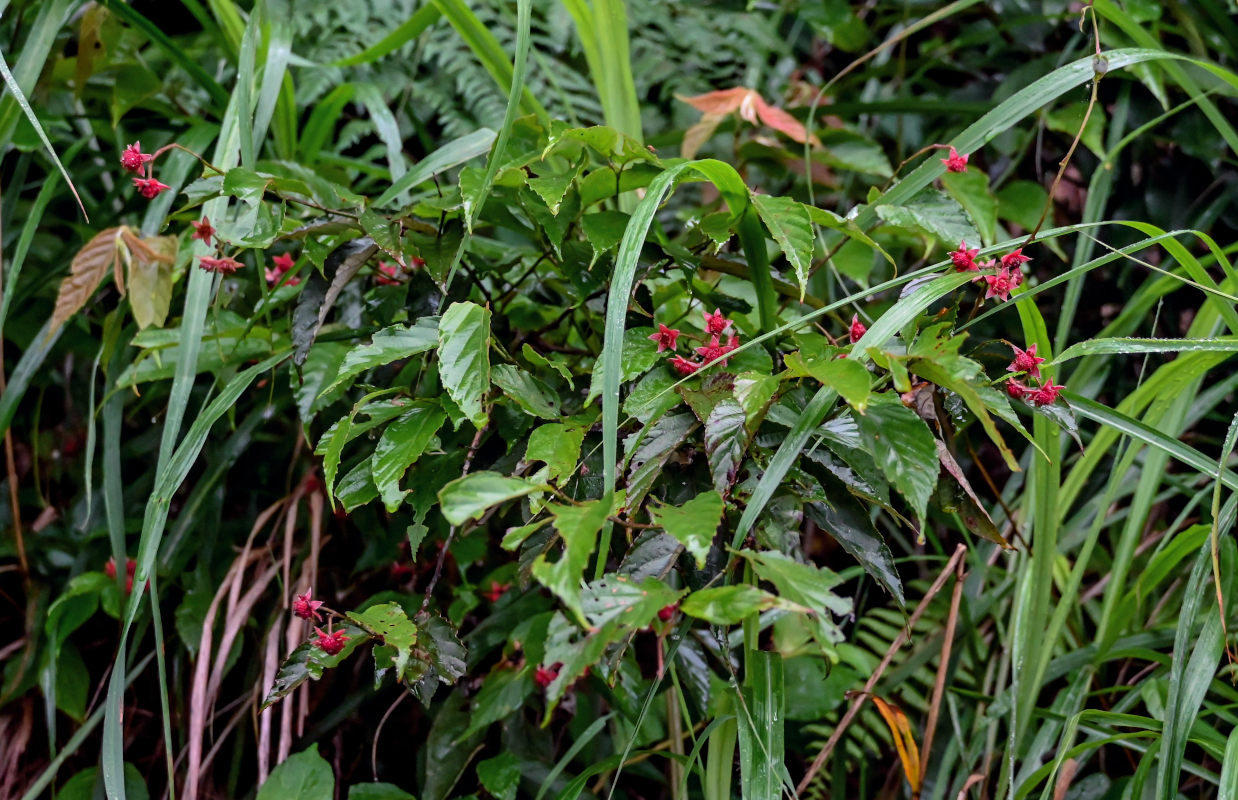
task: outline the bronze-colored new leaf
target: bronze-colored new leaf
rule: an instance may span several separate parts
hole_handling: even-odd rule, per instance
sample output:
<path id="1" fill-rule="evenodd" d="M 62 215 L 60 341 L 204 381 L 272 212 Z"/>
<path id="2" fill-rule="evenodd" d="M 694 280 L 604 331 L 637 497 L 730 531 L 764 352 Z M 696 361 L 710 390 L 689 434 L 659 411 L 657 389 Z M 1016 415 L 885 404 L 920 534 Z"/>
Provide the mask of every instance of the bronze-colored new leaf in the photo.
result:
<path id="1" fill-rule="evenodd" d="M 763 124 L 783 133 L 795 141 L 801 143 L 809 142 L 816 147 L 822 144 L 815 135 L 810 137 L 804 125 L 783 109 L 770 105 L 754 90 L 743 87 L 735 87 L 690 97 L 676 97 L 704 113 L 708 117 L 728 114 L 738 111 L 741 117 L 752 124 Z M 714 130 L 704 128 L 706 120 L 702 120 L 701 127 L 693 126 L 694 144 L 697 148 Z"/>
<path id="2" fill-rule="evenodd" d="M 61 283 L 48 334 L 57 330 L 89 301 L 109 270 L 115 268 L 118 262 L 120 234 L 125 230 L 124 225 L 106 229 L 98 233 L 80 249 L 72 260 L 70 274 Z"/>

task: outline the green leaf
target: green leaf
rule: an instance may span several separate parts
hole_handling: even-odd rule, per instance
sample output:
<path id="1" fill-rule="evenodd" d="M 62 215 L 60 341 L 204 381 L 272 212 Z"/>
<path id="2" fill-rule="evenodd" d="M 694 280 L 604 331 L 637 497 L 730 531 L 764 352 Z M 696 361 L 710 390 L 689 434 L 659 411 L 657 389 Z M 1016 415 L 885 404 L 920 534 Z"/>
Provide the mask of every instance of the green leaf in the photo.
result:
<path id="1" fill-rule="evenodd" d="M 1045 366 L 1051 366 L 1079 357 L 1095 355 L 1130 355 L 1150 353 L 1224 352 L 1238 352 L 1238 337 L 1167 339 L 1149 338 L 1118 337 L 1090 339 L 1079 342 L 1067 348 Z"/>
<path id="2" fill-rule="evenodd" d="M 606 126 L 593 126 L 584 128 L 569 128 L 553 133 L 543 155 L 544 157 L 553 153 L 572 152 L 580 148 L 572 146 L 583 144 L 611 162 L 621 165 L 634 161 L 646 161 L 659 164 L 659 158 L 634 139 Z"/>
<path id="3" fill-rule="evenodd" d="M 681 506 L 650 506 L 649 510 L 654 522 L 681 543 L 695 559 L 698 569 L 703 569 L 709 551 L 722 519 L 724 508 L 722 496 L 717 491 L 709 491 L 698 495 Z"/>
<path id="4" fill-rule="evenodd" d="M 162 327 L 168 316 L 171 301 L 173 280 L 173 267 L 178 247 L 178 240 L 172 237 L 162 236 L 144 240 L 144 244 L 168 260 L 144 257 L 135 251 L 128 260 L 127 291 L 134 318 L 140 330 L 150 327 Z"/>
<path id="5" fill-rule="evenodd" d="M 707 588 L 691 593 L 680 605 L 680 609 L 684 614 L 704 620 L 714 625 L 733 625 L 741 622 L 753 614 L 779 606 L 780 598 L 759 588 L 747 585 L 733 585 L 731 586 Z"/>
<path id="6" fill-rule="evenodd" d="M 618 211 L 609 210 L 587 214 L 581 217 L 580 222 L 583 233 L 593 249 L 593 256 L 590 262 L 590 268 L 603 253 L 613 250 L 621 241 L 630 218 L 628 214 Z"/>
<path id="7" fill-rule="evenodd" d="M 483 788 L 497 800 L 514 800 L 521 780 L 520 760 L 513 752 L 506 751 L 497 756 L 478 763 L 476 769 L 479 780 Z"/>
<path id="8" fill-rule="evenodd" d="M 558 216 L 563 199 L 571 185 L 579 175 L 584 163 L 583 159 L 574 168 L 559 172 L 552 172 L 538 175 L 527 179 L 527 184 L 543 201 L 552 215 Z"/>
<path id="9" fill-rule="evenodd" d="M 820 138 L 824 146 L 822 150 L 813 153 L 813 159 L 832 167 L 887 178 L 894 174 L 889 160 L 880 145 L 868 138 L 854 132 L 845 130 L 828 130 L 820 132 Z"/>
<path id="10" fill-rule="evenodd" d="M 598 533 L 613 510 L 612 497 L 605 497 L 597 500 L 587 501 L 577 506 L 550 504 L 546 507 L 554 518 L 555 529 L 564 543 L 564 552 L 557 562 L 550 563 L 544 554 L 537 556 L 532 568 L 532 576 L 561 599 L 583 625 L 585 620 L 581 604 L 580 585 L 586 567 L 597 546 Z"/>
<path id="11" fill-rule="evenodd" d="M 880 394 L 873 396 L 866 413 L 854 417 L 867 448 L 890 482 L 905 498 L 920 522 L 924 520 L 928 501 L 936 484 L 939 469 L 937 451 L 933 435 L 923 420 L 894 397 Z"/>
<path id="12" fill-rule="evenodd" d="M 621 369 L 620 376 L 621 383 L 634 380 L 652 367 L 659 361 L 660 357 L 657 351 L 657 344 L 649 338 L 655 332 L 652 328 L 639 327 L 628 329 L 623 332 L 620 360 Z M 592 374 L 589 392 L 585 404 L 591 404 L 602 390 L 600 372 L 596 369 Z"/>
<path id="13" fill-rule="evenodd" d="M 981 236 L 981 244 L 990 245 L 996 243 L 997 201 L 990 191 L 988 174 L 978 169 L 970 169 L 961 173 L 948 172 L 942 176 L 942 183 L 948 194 L 956 200 L 963 208 Z"/>
<path id="14" fill-rule="evenodd" d="M 998 216 L 1002 219 L 1015 224 L 1027 231 L 1034 229 L 1048 200 L 1048 192 L 1038 183 L 1026 180 L 1016 180 L 1004 185 L 996 195 Z"/>
<path id="15" fill-rule="evenodd" d="M 696 421 L 693 415 L 687 412 L 664 415 L 652 425 L 627 438 L 625 444 L 629 466 L 626 489 L 627 505 L 628 509 L 637 509 L 672 454 L 684 441 L 691 430 L 695 427 Z"/>
<path id="16" fill-rule="evenodd" d="M 356 376 L 370 369 L 388 364 L 430 350 L 438 344 L 438 318 L 426 316 L 410 326 L 397 325 L 382 329 L 374 334 L 370 343 L 356 346 L 349 351 L 340 366 L 335 378 L 323 393 L 328 393 L 346 383 Z"/>
<path id="17" fill-rule="evenodd" d="M 280 666 L 270 691 L 264 700 L 261 708 L 265 709 L 290 693 L 307 680 L 319 680 L 326 669 L 336 667 L 361 644 L 369 640 L 369 636 L 364 631 L 351 625 L 345 625 L 346 639 L 344 648 L 339 654 L 329 655 L 309 641 L 304 642 L 292 651 Z"/>
<path id="18" fill-rule="evenodd" d="M 489 348 L 490 344 L 490 311 L 470 302 L 459 302 L 451 305 L 442 316 L 438 326 L 440 379 L 451 398 L 478 430 L 488 423 L 488 415 L 483 405 L 484 397 L 490 386 Z"/>
<path id="19" fill-rule="evenodd" d="M 491 380 L 526 413 L 532 416 L 551 420 L 560 418 L 559 399 L 553 390 L 522 369 L 508 364 L 497 364 L 492 367 Z"/>
<path id="20" fill-rule="evenodd" d="M 825 502 L 807 504 L 807 511 L 817 526 L 833 538 L 851 555 L 859 562 L 866 572 L 893 596 L 901 607 L 906 605 L 902 586 L 890 549 L 873 524 L 867 510 L 857 501 L 847 496 L 832 496 Z"/>
<path id="21" fill-rule="evenodd" d="M 852 602 L 833 593 L 829 590 L 842 582 L 841 577 L 827 569 L 799 563 L 776 551 L 756 552 L 745 550 L 740 553 L 749 559 L 758 577 L 773 584 L 782 598 L 812 611 L 811 628 L 819 644 L 829 652 L 834 644 L 843 640 L 843 634 L 831 617 L 851 614 Z"/>
<path id="22" fill-rule="evenodd" d="M 418 628 L 408 617 L 402 606 L 394 602 L 373 605 L 361 612 L 347 612 L 346 616 L 357 625 L 382 641 L 385 646 L 384 653 L 391 655 L 398 679 L 403 679 L 412 657 L 412 649 L 418 639 Z M 381 658 L 379 649 L 375 648 L 375 660 L 377 665 Z"/>
<path id="23" fill-rule="evenodd" d="M 291 756 L 273 769 L 257 794 L 257 800 L 286 800 L 291 797 L 300 800 L 333 800 L 335 783 L 334 774 L 329 763 L 318 754 L 317 743 L 307 749 Z"/>
<path id="24" fill-rule="evenodd" d="M 509 667 L 498 667 L 485 676 L 480 691 L 476 693 L 463 737 L 467 737 L 484 730 L 494 723 L 503 720 L 522 708 L 535 689 L 531 674 L 535 665 L 529 665 L 519 670 Z"/>
<path id="25" fill-rule="evenodd" d="M 547 464 L 550 480 L 556 480 L 572 474 L 578 462 L 585 431 L 583 427 L 561 423 L 553 423 L 540 426 L 530 435 L 525 457 L 528 461 L 543 461 Z"/>
<path id="26" fill-rule="evenodd" d="M 435 435 L 446 419 L 446 414 L 442 408 L 431 401 L 417 401 L 404 415 L 387 426 L 375 448 L 371 460 L 371 475 L 389 513 L 398 509 L 406 492 L 401 490 L 399 485 L 408 467 L 414 464 L 434 439 Z"/>
<path id="27" fill-rule="evenodd" d="M 415 800 L 414 796 L 393 784 L 380 782 L 355 784 L 349 788 L 348 800 Z"/>
<path id="28" fill-rule="evenodd" d="M 876 205 L 874 210 L 881 219 L 890 224 L 928 234 L 952 249 L 961 241 L 979 242 L 981 237 L 958 202 L 942 192 L 932 189 L 925 189 L 901 205 Z"/>
<path id="29" fill-rule="evenodd" d="M 507 477 L 495 472 L 482 471 L 473 473 L 452 481 L 442 488 L 438 494 L 441 511 L 451 525 L 461 525 L 472 519 L 478 519 L 490 508 L 503 502 L 530 494 L 543 488 L 538 484 L 518 478 Z"/>
<path id="30" fill-rule="evenodd" d="M 714 488 L 720 494 L 726 494 L 734 482 L 748 442 L 748 434 L 746 428 L 746 415 L 742 407 L 735 399 L 727 398 L 714 407 L 706 421 L 704 435 L 706 452 L 712 475 Z"/>
<path id="31" fill-rule="evenodd" d="M 638 583 L 623 575 L 610 575 L 591 583 L 582 592 L 582 608 L 592 630 L 615 626 L 628 630 L 638 630 L 647 627 L 660 610 L 677 602 L 686 591 L 674 589 L 654 578 L 648 578 Z"/>
<path id="32" fill-rule="evenodd" d="M 802 363 L 807 372 L 814 378 L 835 391 L 850 405 L 862 414 L 866 410 L 871 392 L 871 377 L 867 368 L 857 360 L 828 357 L 820 358 L 802 356 Z"/>
<path id="33" fill-rule="evenodd" d="M 404 262 L 404 257 L 398 230 L 393 227 L 390 220 L 368 208 L 360 214 L 358 221 L 363 230 L 367 233 L 382 250 L 398 262 Z"/>
<path id="34" fill-rule="evenodd" d="M 802 204 L 789 197 L 764 195 L 753 192 L 751 200 L 761 219 L 795 271 L 800 291 L 800 301 L 804 298 L 815 245 L 815 238 L 809 213 Z"/>

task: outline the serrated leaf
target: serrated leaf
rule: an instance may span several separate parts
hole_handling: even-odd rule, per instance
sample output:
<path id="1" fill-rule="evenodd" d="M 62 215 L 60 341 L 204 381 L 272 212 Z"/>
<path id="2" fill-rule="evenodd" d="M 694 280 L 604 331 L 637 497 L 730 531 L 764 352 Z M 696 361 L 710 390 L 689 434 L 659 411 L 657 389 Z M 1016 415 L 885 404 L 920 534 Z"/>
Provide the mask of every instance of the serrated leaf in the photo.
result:
<path id="1" fill-rule="evenodd" d="M 673 589 L 655 578 L 649 578 L 639 583 L 621 575 L 610 575 L 600 580 L 591 582 L 581 594 L 582 607 L 591 627 L 616 626 L 630 630 L 644 628 L 664 608 L 677 602 L 686 590 Z"/>
<path id="2" fill-rule="evenodd" d="M 800 563 L 785 554 L 774 551 L 757 552 L 745 550 L 740 553 L 749 560 L 758 578 L 774 585 L 780 597 L 812 611 L 811 625 L 814 635 L 822 646 L 828 648 L 843 639 L 843 633 L 833 621 L 833 617 L 850 614 L 853 606 L 851 600 L 840 597 L 829 590 L 842 582 L 841 577 L 830 570 Z"/>
<path id="3" fill-rule="evenodd" d="M 335 490 L 335 496 L 347 513 L 376 499 L 379 495 L 371 473 L 371 459 L 365 457 L 341 478 Z"/>
<path id="4" fill-rule="evenodd" d="M 874 395 L 864 415 L 856 415 L 855 421 L 867 448 L 889 481 L 905 498 L 918 519 L 924 521 L 928 500 L 936 484 L 939 469 L 934 437 L 924 421 L 897 399 L 884 394 Z"/>
<path id="5" fill-rule="evenodd" d="M 961 241 L 979 242 L 980 235 L 967 217 L 961 205 L 951 197 L 937 190 L 926 188 L 902 205 L 877 205 L 874 210 L 881 219 L 890 224 L 928 234 L 953 250 Z"/>
<path id="6" fill-rule="evenodd" d="M 889 547 L 873 525 L 867 510 L 851 497 L 843 495 L 839 497 L 829 497 L 828 501 L 806 504 L 806 511 L 816 525 L 833 538 L 851 555 L 856 559 L 870 576 L 891 593 L 901 607 L 906 605 L 902 585 Z"/>
<path id="7" fill-rule="evenodd" d="M 48 338 L 88 302 L 109 271 L 115 271 L 118 261 L 121 233 L 126 229 L 122 226 L 105 229 L 94 236 L 75 254 L 70 266 L 70 274 L 62 280 L 48 330 Z"/>
<path id="8" fill-rule="evenodd" d="M 683 442 L 688 434 L 697 424 L 693 415 L 687 412 L 665 415 L 649 427 L 624 439 L 629 467 L 626 491 L 628 509 L 637 509 L 655 480 L 660 474 L 670 456 Z"/>
<path id="9" fill-rule="evenodd" d="M 988 246 L 996 242 L 997 200 L 990 192 L 988 175 L 979 169 L 971 169 L 961 173 L 946 172 L 942 177 L 942 184 L 946 190 L 963 208 L 981 236 L 980 242 Z M 978 244 L 973 242 L 971 246 Z"/>
<path id="10" fill-rule="evenodd" d="M 583 625 L 584 619 L 580 595 L 580 583 L 590 558 L 597 546 L 598 534 L 612 511 L 612 502 L 609 497 L 585 502 L 577 506 L 550 504 L 546 507 L 554 518 L 555 528 L 564 545 L 564 552 L 556 562 L 550 563 L 544 554 L 537 557 L 532 568 L 532 576 L 558 597 L 573 613 Z"/>
<path id="11" fill-rule="evenodd" d="M 420 640 L 422 646 L 428 651 L 431 663 L 440 681 L 445 684 L 452 685 L 466 674 L 467 650 L 458 637 L 457 632 L 448 621 L 438 615 L 420 611 L 414 620 L 421 633 Z"/>
<path id="12" fill-rule="evenodd" d="M 526 461 L 544 461 L 548 467 L 550 480 L 556 480 L 573 472 L 579 459 L 585 431 L 583 427 L 559 423 L 553 423 L 540 426 L 530 435 L 525 456 Z"/>
<path id="13" fill-rule="evenodd" d="M 810 271 L 815 242 L 811 217 L 802 204 L 789 197 L 764 195 L 752 193 L 751 200 L 761 219 L 795 271 L 802 301 L 806 291 L 806 285 Z"/>
<path id="14" fill-rule="evenodd" d="M 562 172 L 542 174 L 535 177 L 528 178 L 527 184 L 543 201 L 553 215 L 558 215 L 565 195 L 579 174 L 585 162 L 581 160 L 575 167 Z"/>
<path id="15" fill-rule="evenodd" d="M 375 332 L 370 343 L 359 345 L 350 349 L 340 366 L 335 378 L 322 394 L 329 393 L 365 371 L 425 352 L 438 345 L 438 317 L 423 317 L 411 326 L 395 325 Z"/>
<path id="16" fill-rule="evenodd" d="M 389 255 L 399 264 L 403 267 L 405 263 L 403 251 L 400 241 L 398 232 L 387 218 L 367 208 L 359 216 L 359 224 L 379 248 Z"/>
<path id="17" fill-rule="evenodd" d="M 655 524 L 661 527 L 684 546 L 696 561 L 698 569 L 702 569 L 723 515 L 724 505 L 722 496 L 716 491 L 703 492 L 681 506 L 663 506 L 651 505 L 649 510 Z"/>
<path id="18" fill-rule="evenodd" d="M 399 507 L 406 493 L 400 489 L 399 483 L 407 470 L 425 451 L 446 419 L 446 414 L 440 406 L 430 401 L 418 401 L 398 419 L 387 426 L 375 447 L 371 460 L 371 475 L 388 512 L 395 512 Z"/>
<path id="19" fill-rule="evenodd" d="M 386 646 L 395 650 L 392 659 L 397 676 L 403 679 L 412 654 L 412 649 L 418 640 L 418 628 L 409 618 L 401 605 L 393 601 L 372 606 L 361 612 L 347 612 L 346 616 L 354 623 L 375 637 L 381 639 Z M 380 656 L 375 653 L 376 662 Z"/>
<path id="20" fill-rule="evenodd" d="M 442 316 L 439 323 L 439 366 L 440 378 L 450 397 L 470 421 L 479 429 L 485 426 L 489 418 L 482 401 L 490 386 L 489 348 L 490 344 L 490 311 L 470 302 L 458 302 L 451 305 Z"/>
<path id="21" fill-rule="evenodd" d="M 530 494 L 543 488 L 538 484 L 518 478 L 507 477 L 495 472 L 482 471 L 469 474 L 449 483 L 439 491 L 438 495 L 441 511 L 451 525 L 461 525 L 471 519 L 479 518 L 491 507 L 503 502 Z"/>
<path id="22" fill-rule="evenodd" d="M 346 637 L 344 649 L 335 655 L 328 655 L 311 641 L 303 642 L 289 654 L 278 670 L 271 689 L 268 693 L 261 708 L 265 709 L 292 691 L 306 681 L 320 679 L 325 669 L 336 667 L 353 652 L 357 646 L 369 640 L 368 634 L 363 630 L 352 625 L 344 625 Z"/>
<path id="23" fill-rule="evenodd" d="M 727 398 L 720 402 L 711 412 L 706 421 L 704 435 L 706 452 L 712 475 L 714 488 L 720 495 L 725 495 L 733 484 L 748 441 L 745 411 L 735 399 Z"/>
<path id="24" fill-rule="evenodd" d="M 590 263 L 590 268 L 603 253 L 613 250 L 623 238 L 630 216 L 624 212 L 609 210 L 583 215 L 580 220 L 582 231 L 593 249 L 593 256 Z"/>

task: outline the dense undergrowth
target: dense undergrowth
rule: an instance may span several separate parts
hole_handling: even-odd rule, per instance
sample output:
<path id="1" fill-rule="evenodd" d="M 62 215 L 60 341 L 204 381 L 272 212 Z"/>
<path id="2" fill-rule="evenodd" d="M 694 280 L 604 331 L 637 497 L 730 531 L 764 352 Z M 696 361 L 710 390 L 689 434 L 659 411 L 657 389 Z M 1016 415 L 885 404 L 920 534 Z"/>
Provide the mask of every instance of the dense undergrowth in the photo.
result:
<path id="1" fill-rule="evenodd" d="M 6 434 L 0 553 L 0 797 L 387 798 L 1109 798 L 1238 797 L 1234 625 L 1238 322 L 1235 19 L 1228 3 L 674 3 L 614 0 L 145 3 L 17 0 L 0 6 L 7 93 L 0 102 L 1 426 Z"/>

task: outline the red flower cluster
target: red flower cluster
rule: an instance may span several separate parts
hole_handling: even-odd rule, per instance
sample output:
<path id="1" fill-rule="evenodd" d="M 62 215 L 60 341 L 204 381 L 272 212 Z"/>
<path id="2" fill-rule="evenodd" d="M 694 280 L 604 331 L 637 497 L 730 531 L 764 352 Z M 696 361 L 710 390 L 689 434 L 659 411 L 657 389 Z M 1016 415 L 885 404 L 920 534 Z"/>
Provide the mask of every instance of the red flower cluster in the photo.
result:
<path id="1" fill-rule="evenodd" d="M 132 591 L 136 566 L 135 559 L 127 558 L 126 563 L 126 572 L 125 593 L 129 595 Z M 104 567 L 104 571 L 108 578 L 115 579 L 117 575 L 117 568 L 114 558 L 110 558 Z"/>
<path id="2" fill-rule="evenodd" d="M 331 632 L 324 632 L 319 628 L 315 628 L 316 634 L 318 638 L 315 644 L 328 655 L 331 656 L 338 654 L 344 649 L 345 643 L 350 637 L 345 634 L 343 630 Z"/>
<path id="3" fill-rule="evenodd" d="M 549 668 L 543 667 L 539 665 L 536 669 L 533 677 L 535 682 L 539 687 L 544 688 L 548 687 L 559 675 L 559 671 L 562 666 L 561 662 L 556 664 Z"/>
<path id="4" fill-rule="evenodd" d="M 242 263 L 230 257 L 219 256 L 221 257 L 199 256 L 200 265 L 201 269 L 213 273 L 232 274 L 244 266 Z"/>
<path id="5" fill-rule="evenodd" d="M 122 153 L 120 160 L 123 169 L 136 175 L 133 179 L 134 186 L 142 196 L 148 199 L 153 199 L 162 192 L 171 188 L 154 178 L 147 165 L 154 160 L 155 155 L 143 153 L 139 141 L 127 146 Z"/>
<path id="6" fill-rule="evenodd" d="M 1014 372 L 1024 372 L 1037 379 L 1041 377 L 1039 366 L 1046 359 L 1036 356 L 1036 350 L 1037 346 L 1034 342 L 1026 351 L 1015 346 L 1011 346 L 1015 357 L 1011 364 L 1007 367 L 1007 371 Z"/>
<path id="7" fill-rule="evenodd" d="M 295 260 L 291 255 L 286 253 L 273 257 L 274 268 L 265 268 L 265 277 L 269 286 L 273 286 L 283 281 L 284 285 L 295 286 L 300 283 L 300 278 L 295 276 L 288 278 L 284 277 L 294 268 Z"/>
<path id="8" fill-rule="evenodd" d="M 967 154 L 959 154 L 954 146 L 949 146 L 949 157 L 939 160 L 945 165 L 948 172 L 961 173 L 966 171 L 969 155 Z"/>
<path id="9" fill-rule="evenodd" d="M 700 356 L 701 360 L 697 361 L 675 354 L 667 362 L 680 374 L 684 376 L 691 375 L 707 364 L 719 360 L 724 367 L 730 353 L 738 349 L 738 335 L 732 332 L 724 345 L 721 337 L 733 323 L 723 315 L 718 308 L 712 313 L 704 312 L 705 328 L 710 338 L 709 343 L 695 348 L 695 352 Z M 650 340 L 657 342 L 659 354 L 666 350 L 675 351 L 680 331 L 660 323 L 658 332 L 649 336 Z"/>
<path id="10" fill-rule="evenodd" d="M 496 581 L 492 581 L 489 589 L 480 593 L 491 603 L 496 603 L 511 587 L 511 583 L 503 583 L 501 584 Z"/>
<path id="11" fill-rule="evenodd" d="M 991 275 L 977 275 L 973 280 L 983 279 L 987 284 L 985 299 L 996 297 L 1003 301 L 1008 300 L 1011 292 L 1021 284 L 1023 280 L 1021 265 L 1032 259 L 1022 254 L 1021 247 L 997 260 L 975 261 L 980 249 L 968 249 L 964 240 L 958 249 L 949 253 L 954 269 L 959 272 L 977 272 L 988 269 L 998 269 L 998 273 Z"/>
<path id="12" fill-rule="evenodd" d="M 403 274 L 398 265 L 390 264 L 384 261 L 380 261 L 378 265 L 375 277 L 375 281 L 378 285 L 391 286 L 396 286 L 401 284 Z"/>
<path id="13" fill-rule="evenodd" d="M 322 617 L 318 609 L 323 605 L 323 601 L 312 600 L 311 591 L 307 590 L 303 595 L 299 595 L 295 597 L 292 605 L 292 609 L 295 616 L 306 620 L 313 619 L 322 622 Z"/>
<path id="14" fill-rule="evenodd" d="M 198 239 L 208 246 L 211 244 L 211 239 L 217 232 L 210 223 L 209 218 L 204 216 L 199 222 L 190 222 L 195 232 L 191 235 L 191 239 Z"/>
<path id="15" fill-rule="evenodd" d="M 867 331 L 866 327 L 858 318 L 858 314 L 854 314 L 849 329 L 849 334 L 850 342 L 853 344 L 859 341 Z"/>
<path id="16" fill-rule="evenodd" d="M 671 620 L 678 608 L 678 603 L 673 603 L 660 609 L 657 614 L 658 618 L 663 622 L 667 622 Z"/>
<path id="17" fill-rule="evenodd" d="M 1055 402 L 1064 386 L 1054 384 L 1051 378 L 1036 386 L 1030 386 L 1014 378 L 1006 382 L 1006 391 L 1012 399 L 1023 399 L 1037 406 L 1046 406 Z M 1032 344 L 1026 351 L 1012 345 L 1014 358 L 1006 371 L 1018 373 L 1025 373 L 1030 377 L 1039 380 L 1042 376 L 1038 365 L 1046 360 L 1036 355 L 1036 344 Z"/>

